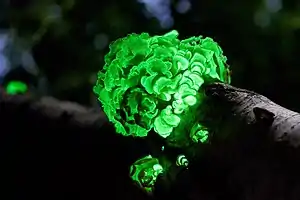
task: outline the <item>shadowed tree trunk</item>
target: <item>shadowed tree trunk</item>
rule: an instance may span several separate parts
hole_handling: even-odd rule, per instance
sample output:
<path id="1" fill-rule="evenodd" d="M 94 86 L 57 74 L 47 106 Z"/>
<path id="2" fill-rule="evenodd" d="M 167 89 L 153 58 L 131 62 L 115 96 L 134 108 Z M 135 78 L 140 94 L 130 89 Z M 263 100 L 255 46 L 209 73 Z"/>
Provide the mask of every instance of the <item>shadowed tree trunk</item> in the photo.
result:
<path id="1" fill-rule="evenodd" d="M 7 171 L 7 180 L 11 180 L 17 187 L 18 194 L 28 197 L 34 197 L 39 194 L 50 199 L 62 194 L 78 199 L 85 199 L 77 193 L 84 193 L 85 198 L 106 195 L 111 195 L 111 199 L 119 199 L 125 196 L 134 199 L 146 199 L 135 187 L 131 187 L 128 175 L 128 166 L 132 163 L 141 155 L 148 154 L 144 147 L 144 141 L 120 136 L 114 133 L 113 127 L 107 125 L 105 115 L 99 110 L 87 108 L 72 102 L 63 102 L 50 97 L 35 99 L 28 96 L 9 96 L 1 92 L 0 101 L 1 146 Z M 300 181 L 295 177 L 299 177 L 299 165 L 297 161 L 300 154 L 298 150 L 299 140 L 300 115 L 276 104 L 267 98 L 254 92 L 219 83 L 206 86 L 206 93 L 213 106 L 206 124 L 215 132 L 212 143 L 203 148 L 199 159 L 192 163 L 188 170 L 178 175 L 178 182 L 172 190 L 172 195 L 178 199 L 220 199 L 228 198 L 245 200 L 250 199 L 297 199 L 299 193 Z M 107 192 L 114 187 L 114 193 Z"/>

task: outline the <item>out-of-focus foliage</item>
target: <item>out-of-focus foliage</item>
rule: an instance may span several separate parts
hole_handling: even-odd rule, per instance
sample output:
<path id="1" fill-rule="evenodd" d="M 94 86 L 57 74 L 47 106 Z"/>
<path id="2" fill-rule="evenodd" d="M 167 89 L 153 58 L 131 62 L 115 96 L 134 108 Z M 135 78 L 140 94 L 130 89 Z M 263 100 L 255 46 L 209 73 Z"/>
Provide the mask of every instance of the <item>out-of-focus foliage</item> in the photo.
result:
<path id="1" fill-rule="evenodd" d="M 18 37 L 24 44 L 33 49 L 33 54 L 41 75 L 48 79 L 51 94 L 60 98 L 78 101 L 89 105 L 94 98 L 92 94 L 92 86 L 95 81 L 96 73 L 104 64 L 103 57 L 108 51 L 108 44 L 112 41 L 133 32 L 139 33 L 148 32 L 152 35 L 164 33 L 172 29 L 178 30 L 182 39 L 195 35 L 202 35 L 211 37 L 222 46 L 232 70 L 232 84 L 236 86 L 254 90 L 263 94 L 283 105 L 296 110 L 300 110 L 299 98 L 297 91 L 300 85 L 300 61 L 297 56 L 300 46 L 300 2 L 295 0 L 256 0 L 250 1 L 228 0 L 212 0 L 208 1 L 190 0 L 129 0 L 125 1 L 117 0 L 104 1 L 92 0 L 47 0 L 43 1 L 35 0 L 13 0 L 10 5 L 11 15 L 9 21 L 10 27 L 15 29 Z"/>

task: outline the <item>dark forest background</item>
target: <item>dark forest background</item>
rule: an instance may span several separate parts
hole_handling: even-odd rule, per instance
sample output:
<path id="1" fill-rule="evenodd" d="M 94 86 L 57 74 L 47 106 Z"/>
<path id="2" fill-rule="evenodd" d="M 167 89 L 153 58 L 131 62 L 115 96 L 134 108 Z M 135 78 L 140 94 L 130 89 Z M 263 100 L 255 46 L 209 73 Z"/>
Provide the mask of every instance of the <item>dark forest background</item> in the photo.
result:
<path id="1" fill-rule="evenodd" d="M 9 80 L 19 79 L 31 85 L 32 92 L 39 96 L 49 95 L 62 100 L 74 101 L 87 106 L 99 107 L 91 90 L 96 78 L 96 74 L 104 64 L 104 56 L 108 51 L 109 43 L 130 33 L 148 32 L 152 35 L 165 33 L 173 29 L 179 30 L 181 39 L 197 35 L 209 36 L 219 43 L 223 49 L 233 72 L 232 77 L 232 85 L 257 92 L 268 97 L 277 103 L 292 110 L 300 111 L 299 99 L 300 75 L 300 61 L 299 57 L 300 41 L 300 1 L 294 0 L 205 0 L 85 0 L 0 0 L 0 81 L 4 86 Z M 147 198 L 132 186 L 126 176 L 127 164 L 131 162 L 124 155 L 131 150 L 123 151 L 122 156 L 118 155 L 116 145 L 127 146 L 123 143 L 106 140 L 110 149 L 106 151 L 97 141 L 102 137 L 88 135 L 88 139 L 78 138 L 71 141 L 65 138 L 48 139 L 46 143 L 50 146 L 30 143 L 35 145 L 26 156 L 15 160 L 15 165 L 20 162 L 23 168 L 14 173 L 13 177 L 11 198 L 16 199 L 31 199 L 35 197 L 42 199 L 140 199 Z M 112 170 L 104 171 L 103 163 L 110 163 L 115 166 L 120 165 L 120 170 Z M 79 141 L 85 140 L 88 145 L 77 147 Z M 239 196 L 235 199 L 259 199 Z M 205 199 L 217 199 L 222 197 L 208 197 Z M 260 195 L 262 199 L 269 199 L 265 196 Z M 106 153 L 105 159 L 100 159 Z"/>
<path id="2" fill-rule="evenodd" d="M 202 35 L 211 37 L 221 44 L 233 72 L 233 85 L 240 87 L 254 90 L 267 96 L 279 103 L 293 109 L 299 110 L 297 91 L 300 80 L 298 76 L 300 69 L 298 55 L 300 46 L 300 2 L 295 0 L 257 0 L 249 1 L 227 0 L 222 1 L 214 0 L 207 1 L 189 0 L 113 0 L 107 1 L 89 0 L 85 1 L 75 0 L 42 0 L 10 0 L 9 10 L 3 6 L 1 29 L 3 33 L 9 32 L 14 39 L 15 51 L 29 51 L 32 55 L 42 79 L 41 83 L 47 82 L 47 90 L 49 94 L 61 99 L 66 99 L 76 101 L 88 105 L 95 101 L 90 89 L 95 81 L 96 73 L 103 65 L 103 57 L 108 51 L 109 42 L 133 32 L 148 32 L 152 35 L 161 34 L 173 29 L 179 30 L 180 39 L 196 35 Z M 14 63 L 32 68 L 26 58 L 22 62 Z M 6 57 L 10 59 L 17 59 L 18 55 L 11 54 Z"/>

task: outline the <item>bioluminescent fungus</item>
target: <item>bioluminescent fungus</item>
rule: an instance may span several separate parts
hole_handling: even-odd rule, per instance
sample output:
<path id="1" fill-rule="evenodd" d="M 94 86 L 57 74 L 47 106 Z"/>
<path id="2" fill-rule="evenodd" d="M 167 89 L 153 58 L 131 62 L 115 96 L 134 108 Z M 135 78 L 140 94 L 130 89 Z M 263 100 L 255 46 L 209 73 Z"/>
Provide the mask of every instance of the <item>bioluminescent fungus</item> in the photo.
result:
<path id="1" fill-rule="evenodd" d="M 198 123 L 196 123 L 191 129 L 190 133 L 190 137 L 192 141 L 198 143 L 198 142 L 205 143 L 203 142 L 207 141 L 209 134 L 208 130 L 204 127 Z"/>
<path id="2" fill-rule="evenodd" d="M 176 165 L 179 166 L 183 166 L 187 167 L 189 163 L 188 160 L 185 155 L 179 155 L 176 160 Z"/>
<path id="3" fill-rule="evenodd" d="M 201 36 L 197 37 L 193 37 L 183 40 L 178 40 L 178 32 L 174 30 L 164 35 L 151 37 L 148 33 L 136 34 L 131 34 L 126 37 L 117 40 L 110 45 L 110 51 L 105 57 L 105 64 L 102 70 L 98 74 L 98 79 L 93 91 L 97 96 L 110 122 L 114 124 L 117 132 L 125 136 L 130 136 L 145 137 L 152 129 L 164 139 L 174 132 L 184 130 L 189 131 L 193 141 L 197 141 L 204 142 L 207 138 L 207 133 L 198 122 L 199 112 L 196 112 L 205 97 L 202 84 L 217 81 L 230 83 L 229 69 L 226 63 L 226 59 L 220 46 L 209 37 L 205 38 Z"/>
<path id="4" fill-rule="evenodd" d="M 98 78 L 93 90 L 110 122 L 114 124 L 116 132 L 125 136 L 146 137 L 152 130 L 163 138 L 167 138 L 175 143 L 165 143 L 166 147 L 179 143 L 181 148 L 185 142 L 189 146 L 189 142 L 180 140 L 189 140 L 195 143 L 205 143 L 209 137 L 209 132 L 200 121 L 203 117 L 201 111 L 205 97 L 203 85 L 215 82 L 221 82 L 230 83 L 230 72 L 223 52 L 219 45 L 210 38 L 198 37 L 193 37 L 183 40 L 178 40 L 178 32 L 174 30 L 162 36 L 151 36 L 147 33 L 137 34 L 131 34 L 126 37 L 118 39 L 110 45 L 110 51 L 105 57 L 105 64 L 103 68 L 98 74 Z M 172 162 L 164 155 L 157 159 L 149 155 L 138 160 L 130 167 L 130 177 L 138 186 L 151 193 L 158 176 L 165 171 Z M 176 160 L 177 166 L 187 167 L 189 163 L 185 155 L 179 155 Z M 170 150 L 162 146 L 161 153 L 167 155 Z M 160 161 L 164 164 L 165 169 L 161 166 Z"/>
<path id="5" fill-rule="evenodd" d="M 152 193 L 156 181 L 159 174 L 163 173 L 164 169 L 163 168 L 159 163 L 159 161 L 157 158 L 153 158 L 150 154 L 136 161 L 130 168 L 130 175 L 132 180 L 141 188 L 145 189 L 146 192 L 151 193 Z"/>
<path id="6" fill-rule="evenodd" d="M 27 92 L 28 90 L 28 86 L 24 83 L 20 81 L 10 81 L 6 86 L 5 91 L 6 89 L 6 93 L 12 95 L 19 94 L 23 94 Z"/>

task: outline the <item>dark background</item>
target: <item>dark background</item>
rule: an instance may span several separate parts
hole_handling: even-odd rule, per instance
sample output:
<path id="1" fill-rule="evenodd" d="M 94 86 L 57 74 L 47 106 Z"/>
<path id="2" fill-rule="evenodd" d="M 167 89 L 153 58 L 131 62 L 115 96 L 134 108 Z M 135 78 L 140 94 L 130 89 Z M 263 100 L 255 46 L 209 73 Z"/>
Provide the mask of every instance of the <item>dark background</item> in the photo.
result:
<path id="1" fill-rule="evenodd" d="M 152 35 L 159 34 L 175 29 L 179 31 L 181 39 L 196 35 L 210 36 L 221 45 L 232 69 L 232 84 L 238 87 L 253 90 L 292 110 L 299 111 L 300 61 L 299 57 L 300 39 L 300 0 L 251 0 L 246 1 L 236 0 L 123 0 L 56 0 L 1 0 L 0 5 L 0 79 L 4 85 L 9 79 L 19 79 L 31 84 L 33 93 L 40 95 L 50 95 L 62 100 L 74 101 L 89 106 L 98 106 L 91 89 L 96 79 L 96 74 L 104 64 L 103 58 L 108 51 L 109 42 L 133 32 L 147 32 Z M 112 136 L 105 141 L 99 134 L 112 134 L 113 130 L 107 131 L 110 127 L 105 127 L 101 133 L 91 132 L 84 135 L 79 130 L 59 136 L 55 133 L 52 138 L 48 136 L 39 140 L 36 134 L 26 137 L 10 138 L 11 144 L 24 144 L 24 150 L 14 150 L 16 173 L 12 173 L 17 181 L 12 181 L 13 199 L 29 199 L 36 197 L 43 199 L 143 199 L 127 178 L 127 166 L 132 160 L 131 151 L 120 138 Z M 260 199 L 242 195 L 234 198 L 239 199 Z M 104 171 L 103 163 L 110 163 L 110 170 Z M 202 197 L 202 199 L 217 199 L 222 197 Z M 270 196 L 257 195 L 263 199 L 271 198 Z M 15 127 L 6 132 L 16 133 Z M 268 178 L 263 178 L 267 182 L 275 182 Z M 23 128 L 32 129 L 23 123 Z M 278 191 L 279 185 L 271 189 Z M 39 127 L 41 135 L 45 130 Z M 266 191 L 263 186 L 259 190 Z"/>

